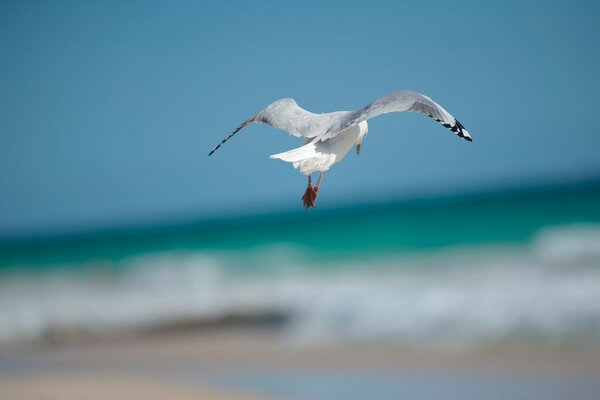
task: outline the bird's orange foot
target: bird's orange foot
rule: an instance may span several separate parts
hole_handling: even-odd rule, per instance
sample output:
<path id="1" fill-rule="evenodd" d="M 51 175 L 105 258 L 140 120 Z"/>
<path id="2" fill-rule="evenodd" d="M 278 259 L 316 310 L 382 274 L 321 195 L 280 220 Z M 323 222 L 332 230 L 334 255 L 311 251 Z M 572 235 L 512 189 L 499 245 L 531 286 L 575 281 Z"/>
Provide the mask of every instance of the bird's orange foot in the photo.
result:
<path id="1" fill-rule="evenodd" d="M 302 201 L 305 208 L 306 209 L 315 207 L 317 195 L 318 193 L 318 187 L 313 188 L 310 182 L 303 196 L 302 197 Z"/>

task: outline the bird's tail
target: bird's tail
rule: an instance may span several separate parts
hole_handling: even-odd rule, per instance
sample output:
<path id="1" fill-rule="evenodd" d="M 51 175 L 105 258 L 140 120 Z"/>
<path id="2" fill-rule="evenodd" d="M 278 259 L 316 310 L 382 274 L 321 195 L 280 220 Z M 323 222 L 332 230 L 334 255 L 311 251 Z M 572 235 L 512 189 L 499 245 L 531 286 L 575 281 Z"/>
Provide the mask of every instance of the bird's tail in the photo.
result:
<path id="1" fill-rule="evenodd" d="M 311 141 L 298 148 L 293 149 L 282 153 L 274 154 L 269 157 L 272 159 L 279 159 L 283 161 L 294 163 L 307 159 L 311 158 L 316 156 L 316 148 L 315 144 Z"/>

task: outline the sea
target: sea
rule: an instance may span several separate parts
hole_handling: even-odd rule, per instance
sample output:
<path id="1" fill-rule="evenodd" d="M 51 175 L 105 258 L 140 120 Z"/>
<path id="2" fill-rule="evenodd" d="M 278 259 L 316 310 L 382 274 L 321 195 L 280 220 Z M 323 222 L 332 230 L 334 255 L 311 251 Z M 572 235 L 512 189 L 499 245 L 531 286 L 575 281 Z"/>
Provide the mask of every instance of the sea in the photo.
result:
<path id="1" fill-rule="evenodd" d="M 195 219 L 159 224 L 98 229 L 52 235 L 0 239 L 0 344 L 76 337 L 148 332 L 175 327 L 201 327 L 228 324 L 266 325 L 278 331 L 283 339 L 298 345 L 366 341 L 453 346 L 470 346 L 519 340 L 561 344 L 580 343 L 600 345 L 600 183 L 563 184 L 386 201 L 331 208 L 290 211 Z"/>

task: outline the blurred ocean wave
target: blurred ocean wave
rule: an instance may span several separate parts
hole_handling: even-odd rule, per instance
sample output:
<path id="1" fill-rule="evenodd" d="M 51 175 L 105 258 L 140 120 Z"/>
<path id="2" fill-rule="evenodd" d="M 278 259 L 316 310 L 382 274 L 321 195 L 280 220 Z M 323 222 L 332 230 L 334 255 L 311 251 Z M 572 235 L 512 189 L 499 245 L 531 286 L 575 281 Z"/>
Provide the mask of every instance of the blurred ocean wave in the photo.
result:
<path id="1" fill-rule="evenodd" d="M 534 245 L 536 255 L 550 264 L 565 265 L 580 264 L 588 262 L 590 265 L 600 267 L 600 232 L 599 225 L 587 224 L 580 224 L 572 226 L 565 226 L 558 228 L 547 228 L 542 230 L 535 238 Z"/>
<path id="2" fill-rule="evenodd" d="M 382 340 L 405 343 L 471 344 L 521 339 L 530 339 L 560 342 L 600 340 L 600 224 L 570 224 L 542 228 L 526 242 L 515 244 L 496 243 L 468 244 L 407 253 L 390 251 L 359 257 L 319 258 L 309 249 L 291 244 L 264 245 L 231 252 L 220 250 L 197 250 L 148 252 L 118 260 L 88 260 L 77 268 L 55 265 L 44 273 L 5 273 L 0 281 L 0 343 L 100 335 L 128 332 L 140 333 L 162 327 L 190 323 L 197 327 L 234 318 L 247 322 L 275 315 L 281 316 L 276 326 L 284 339 L 298 344 L 365 340 Z M 254 268 L 243 268 L 248 261 Z"/>
<path id="3" fill-rule="evenodd" d="M 421 200 L 316 212 L 255 216 L 244 218 L 61 237 L 0 241 L 0 343 L 31 341 L 58 341 L 109 335 L 149 333 L 171 329 L 201 329 L 209 327 L 258 325 L 279 331 L 283 339 L 297 344 L 373 340 L 415 344 L 466 345 L 512 340 L 531 340 L 561 343 L 600 341 L 600 185 L 595 184 Z"/>

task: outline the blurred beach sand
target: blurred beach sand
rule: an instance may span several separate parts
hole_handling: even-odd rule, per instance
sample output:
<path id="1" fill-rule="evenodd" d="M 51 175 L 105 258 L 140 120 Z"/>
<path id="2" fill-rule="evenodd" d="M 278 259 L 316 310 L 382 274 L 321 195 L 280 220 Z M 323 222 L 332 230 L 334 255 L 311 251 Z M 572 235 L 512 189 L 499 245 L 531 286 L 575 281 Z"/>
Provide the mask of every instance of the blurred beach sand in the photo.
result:
<path id="1" fill-rule="evenodd" d="M 212 329 L 208 332 L 178 332 L 142 337 L 5 349 L 0 354 L 0 398 L 20 400 L 49 399 L 165 399 L 203 399 L 338 398 L 360 398 L 369 394 L 379 398 L 394 398 L 400 393 L 443 399 L 466 398 L 501 398 L 505 396 L 541 396 L 546 399 L 562 398 L 585 399 L 597 398 L 600 392 L 600 349 L 580 346 L 559 346 L 524 344 L 489 346 L 478 348 L 410 347 L 389 343 L 374 343 L 299 345 L 287 342 L 274 332 L 260 329 Z"/>
<path id="2" fill-rule="evenodd" d="M 239 393 L 234 393 L 202 388 L 195 386 L 169 382 L 163 379 L 151 379 L 150 377 L 126 372 L 114 372 L 109 373 L 99 372 L 90 373 L 66 372 L 58 374 L 49 373 L 7 380 L 3 380 L 0 384 L 0 397 L 4 399 L 23 400 L 34 400 L 43 399 L 52 400 L 69 399 L 88 400 L 113 399 L 139 399 L 154 400 L 172 398 L 183 400 L 194 399 L 219 400 L 234 399 L 257 399 L 262 398 Z"/>

